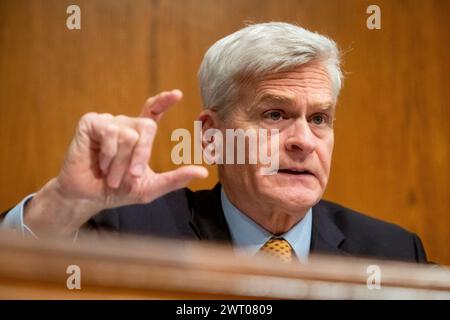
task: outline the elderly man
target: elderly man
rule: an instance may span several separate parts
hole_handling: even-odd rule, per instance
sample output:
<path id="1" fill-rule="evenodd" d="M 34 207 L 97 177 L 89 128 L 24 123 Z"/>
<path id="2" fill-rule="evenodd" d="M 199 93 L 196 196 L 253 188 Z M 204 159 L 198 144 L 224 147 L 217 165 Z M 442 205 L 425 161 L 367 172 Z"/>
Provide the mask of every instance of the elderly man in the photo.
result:
<path id="1" fill-rule="evenodd" d="M 328 181 L 334 141 L 333 123 L 342 77 L 339 64 L 339 54 L 334 42 L 326 37 L 287 23 L 262 23 L 248 26 L 216 42 L 207 52 L 200 68 L 199 75 L 204 108 L 198 117 L 202 122 L 202 130 L 215 129 L 223 132 L 227 129 L 277 129 L 279 168 L 274 174 L 261 174 L 262 164 L 218 164 L 219 182 L 212 190 L 193 192 L 185 187 L 190 179 L 207 177 L 206 168 L 188 165 L 166 173 L 155 173 L 148 165 L 158 121 L 167 109 L 181 99 L 182 93 L 177 90 L 162 93 L 147 100 L 139 118 L 90 113 L 81 118 L 59 174 L 35 194 L 27 197 L 7 214 L 3 222 L 3 228 L 15 228 L 38 237 L 43 231 L 70 236 L 86 227 L 175 238 L 210 240 L 232 244 L 240 252 L 247 254 L 266 252 L 285 261 L 306 260 L 310 252 L 383 258 L 406 261 L 425 262 L 426 256 L 420 240 L 417 236 L 397 226 L 376 220 L 333 203 L 321 200 Z M 207 147 L 213 140 L 203 139 L 203 147 Z"/>

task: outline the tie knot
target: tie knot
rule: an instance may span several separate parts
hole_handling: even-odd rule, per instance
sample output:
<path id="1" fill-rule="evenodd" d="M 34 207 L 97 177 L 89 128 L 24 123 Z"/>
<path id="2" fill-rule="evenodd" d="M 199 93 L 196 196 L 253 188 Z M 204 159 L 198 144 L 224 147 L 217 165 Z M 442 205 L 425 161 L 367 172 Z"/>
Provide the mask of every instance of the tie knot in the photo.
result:
<path id="1" fill-rule="evenodd" d="M 276 238 L 274 237 L 267 241 L 264 245 L 260 250 L 260 252 L 268 256 L 274 257 L 283 262 L 291 262 L 292 260 L 293 250 L 291 246 L 288 241 L 283 238 Z"/>

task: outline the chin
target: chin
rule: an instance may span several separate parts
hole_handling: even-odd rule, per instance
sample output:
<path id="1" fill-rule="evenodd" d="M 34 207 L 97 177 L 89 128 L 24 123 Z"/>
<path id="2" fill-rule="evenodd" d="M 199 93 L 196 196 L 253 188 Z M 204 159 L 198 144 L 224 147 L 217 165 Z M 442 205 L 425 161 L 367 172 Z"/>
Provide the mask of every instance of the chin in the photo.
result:
<path id="1" fill-rule="evenodd" d="M 301 187 L 281 186 L 283 187 L 277 186 L 279 187 L 267 188 L 264 193 L 264 197 L 267 199 L 270 199 L 270 202 L 288 211 L 293 211 L 293 212 L 310 208 L 320 201 L 322 194 L 321 190 L 310 189 Z"/>

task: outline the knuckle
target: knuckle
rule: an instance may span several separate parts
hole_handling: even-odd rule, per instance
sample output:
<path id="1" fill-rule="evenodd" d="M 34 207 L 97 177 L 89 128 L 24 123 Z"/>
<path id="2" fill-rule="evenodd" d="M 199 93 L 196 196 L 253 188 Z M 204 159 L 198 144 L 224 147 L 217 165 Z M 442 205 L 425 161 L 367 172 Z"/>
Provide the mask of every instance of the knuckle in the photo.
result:
<path id="1" fill-rule="evenodd" d="M 98 114 L 94 112 L 90 112 L 85 114 L 80 118 L 80 123 L 83 123 L 90 122 L 97 118 Z"/>
<path id="2" fill-rule="evenodd" d="M 103 135 L 107 138 L 112 138 L 116 137 L 119 129 L 118 128 L 115 124 L 111 123 L 107 123 L 103 131 Z"/>
<path id="3" fill-rule="evenodd" d="M 81 116 L 81 117 L 79 120 L 77 127 L 77 133 L 87 131 L 89 131 L 89 128 L 92 128 L 92 124 L 96 124 L 95 120 L 98 115 L 98 114 L 94 112 L 90 112 Z"/>
<path id="4" fill-rule="evenodd" d="M 141 128 L 150 132 L 155 132 L 157 129 L 157 124 L 153 119 L 147 118 L 141 118 L 139 121 Z"/>
<path id="5" fill-rule="evenodd" d="M 139 138 L 139 134 L 134 130 L 130 128 L 123 128 L 120 132 L 119 140 L 119 144 L 126 146 L 132 146 L 136 143 Z"/>
<path id="6" fill-rule="evenodd" d="M 103 114 L 99 114 L 99 118 L 100 117 L 104 120 L 108 121 L 112 121 L 114 118 L 114 116 L 112 114 L 108 113 L 101 113 Z"/>
<path id="7" fill-rule="evenodd" d="M 129 118 L 127 116 L 121 115 L 119 115 L 115 117 L 115 120 L 120 123 L 126 122 Z"/>

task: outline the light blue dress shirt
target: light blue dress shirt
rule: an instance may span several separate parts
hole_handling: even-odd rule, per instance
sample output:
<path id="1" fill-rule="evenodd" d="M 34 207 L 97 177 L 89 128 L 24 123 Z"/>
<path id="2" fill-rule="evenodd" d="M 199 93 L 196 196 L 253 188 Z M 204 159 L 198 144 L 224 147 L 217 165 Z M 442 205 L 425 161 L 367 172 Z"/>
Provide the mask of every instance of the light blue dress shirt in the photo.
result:
<path id="1" fill-rule="evenodd" d="M 31 236 L 37 238 L 30 228 L 23 222 L 23 213 L 25 204 L 36 194 L 34 193 L 26 197 L 12 209 L 8 212 L 0 225 L 0 229 L 6 229 L 19 231 L 23 235 L 27 236 Z"/>
<path id="2" fill-rule="evenodd" d="M 34 192 L 26 197 L 12 209 L 8 212 L 0 225 L 0 229 L 5 229 L 14 230 L 20 232 L 24 236 L 29 236 L 38 239 L 38 238 L 35 234 L 24 222 L 23 216 L 24 212 L 24 208 L 27 202 L 32 199 L 35 194 Z M 78 229 L 72 237 L 72 241 L 75 242 L 78 237 Z"/>
<path id="3" fill-rule="evenodd" d="M 226 220 L 229 227 L 236 254 L 251 255 L 255 255 L 258 251 L 270 238 L 275 236 L 260 226 L 245 214 L 238 209 L 230 202 L 222 187 L 221 194 L 221 201 Z M 277 235 L 277 237 L 282 237 L 289 242 L 300 262 L 307 262 L 308 257 L 310 250 L 312 226 L 312 209 L 309 209 L 304 218 L 295 225 L 287 232 L 281 235 Z"/>

